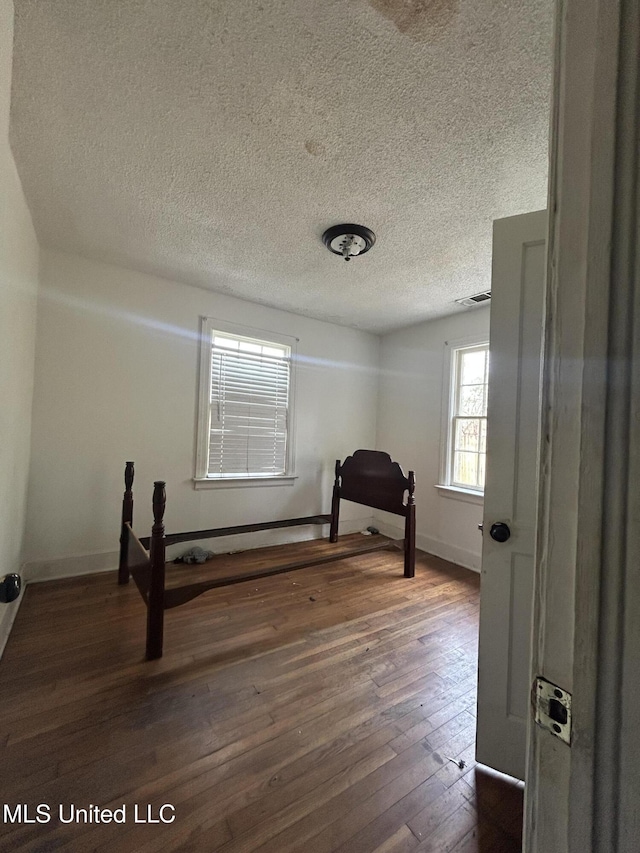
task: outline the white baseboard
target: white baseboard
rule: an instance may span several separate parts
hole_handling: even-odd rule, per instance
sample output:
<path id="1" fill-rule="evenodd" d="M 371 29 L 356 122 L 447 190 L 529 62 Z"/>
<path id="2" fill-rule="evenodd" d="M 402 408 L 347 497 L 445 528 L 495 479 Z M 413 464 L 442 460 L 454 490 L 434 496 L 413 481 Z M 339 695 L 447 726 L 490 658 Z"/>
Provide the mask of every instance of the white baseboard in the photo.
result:
<path id="1" fill-rule="evenodd" d="M 425 552 L 457 564 L 463 567 L 479 573 L 481 569 L 481 553 L 472 552 L 433 538 L 416 531 L 416 547 Z M 404 537 L 404 527 L 394 525 L 379 519 L 374 519 L 373 524 L 379 529 L 382 534 L 396 539 Z"/>
<path id="2" fill-rule="evenodd" d="M 90 554 L 80 555 L 28 562 L 23 565 L 23 577 L 29 583 L 37 583 L 57 579 L 61 579 L 108 571 L 117 569 L 119 557 L 119 551 L 110 551 Z"/>
<path id="3" fill-rule="evenodd" d="M 9 604 L 0 604 L 0 659 L 3 653 L 14 622 L 25 592 L 26 584 L 23 578 L 23 586 L 19 597 L 13 602 Z"/>

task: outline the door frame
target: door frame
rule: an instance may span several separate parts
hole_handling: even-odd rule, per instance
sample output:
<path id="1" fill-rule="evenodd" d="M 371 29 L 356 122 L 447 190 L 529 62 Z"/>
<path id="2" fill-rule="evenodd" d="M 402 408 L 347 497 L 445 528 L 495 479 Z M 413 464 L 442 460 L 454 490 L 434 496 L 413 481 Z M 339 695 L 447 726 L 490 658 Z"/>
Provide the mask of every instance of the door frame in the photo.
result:
<path id="1" fill-rule="evenodd" d="M 640 0 L 557 0 L 549 191 L 549 221 L 538 531 L 531 675 L 541 675 L 572 693 L 573 731 L 571 748 L 530 722 L 529 732 L 524 841 L 525 853 L 632 853 L 640 835 L 640 816 L 636 806 L 640 792 L 640 678 L 636 663 L 640 657 L 640 433 L 640 233 L 640 173 L 637 147 L 640 139 Z"/>

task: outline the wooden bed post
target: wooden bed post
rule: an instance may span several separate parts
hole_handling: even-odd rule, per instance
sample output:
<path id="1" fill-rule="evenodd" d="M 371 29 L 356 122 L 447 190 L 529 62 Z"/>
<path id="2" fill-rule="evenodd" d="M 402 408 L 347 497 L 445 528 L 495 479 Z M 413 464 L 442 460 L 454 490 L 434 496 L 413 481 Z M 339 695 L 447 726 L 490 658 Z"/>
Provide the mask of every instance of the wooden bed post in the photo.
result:
<path id="1" fill-rule="evenodd" d="M 408 477 L 409 483 L 405 522 L 404 576 L 412 579 L 415 575 L 415 498 L 414 494 L 415 490 L 415 473 L 409 470 Z"/>
<path id="2" fill-rule="evenodd" d="M 338 540 L 339 510 L 340 510 L 340 460 L 338 459 L 335 464 L 335 477 L 333 489 L 330 529 L 330 542 L 335 544 Z"/>
<path id="3" fill-rule="evenodd" d="M 123 585 L 128 583 L 130 576 L 128 565 L 128 532 L 125 527 L 125 524 L 132 524 L 133 514 L 133 499 L 132 488 L 134 477 L 134 461 L 127 461 L 125 467 L 125 490 L 122 505 L 122 513 L 120 543 L 120 551 L 118 575 L 118 583 Z"/>
<path id="4" fill-rule="evenodd" d="M 150 546 L 150 556 L 151 570 L 147 609 L 147 628 L 146 659 L 150 660 L 162 657 L 163 644 L 164 604 L 165 580 L 165 529 L 163 521 L 166 500 L 165 481 L 154 481 L 153 510 L 154 518 Z"/>

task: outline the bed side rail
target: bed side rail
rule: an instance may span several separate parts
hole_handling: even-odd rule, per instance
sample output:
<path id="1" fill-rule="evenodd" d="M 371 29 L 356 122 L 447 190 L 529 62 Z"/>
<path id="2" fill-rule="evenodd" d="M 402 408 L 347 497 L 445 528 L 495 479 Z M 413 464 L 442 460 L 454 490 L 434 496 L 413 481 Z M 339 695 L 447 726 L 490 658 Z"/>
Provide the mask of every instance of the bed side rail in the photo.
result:
<path id="1" fill-rule="evenodd" d="M 178 533 L 165 535 L 165 546 L 182 542 L 187 542 L 238 534 L 303 525 L 320 524 L 328 524 L 331 520 L 331 514 L 319 514 L 313 516 L 279 520 L 273 521 L 196 531 Z M 144 537 L 139 540 L 145 548 L 150 546 L 151 537 Z"/>
<path id="2" fill-rule="evenodd" d="M 234 585 L 250 581 L 256 581 L 306 568 L 332 563 L 342 560 L 362 556 L 383 550 L 402 549 L 404 545 L 404 540 L 390 540 L 383 537 L 375 537 L 374 541 L 339 553 L 329 553 L 302 559 L 270 568 L 240 575 L 214 578 L 209 581 L 198 582 L 188 585 L 171 589 L 165 591 L 165 609 L 169 609 L 180 605 L 212 589 Z"/>
<path id="3" fill-rule="evenodd" d="M 142 544 L 133 530 L 130 523 L 127 522 L 124 526 L 124 534 L 126 538 L 126 563 L 128 571 L 131 575 L 145 603 L 148 603 L 148 598 L 151 570 L 150 556 L 148 551 Z"/>

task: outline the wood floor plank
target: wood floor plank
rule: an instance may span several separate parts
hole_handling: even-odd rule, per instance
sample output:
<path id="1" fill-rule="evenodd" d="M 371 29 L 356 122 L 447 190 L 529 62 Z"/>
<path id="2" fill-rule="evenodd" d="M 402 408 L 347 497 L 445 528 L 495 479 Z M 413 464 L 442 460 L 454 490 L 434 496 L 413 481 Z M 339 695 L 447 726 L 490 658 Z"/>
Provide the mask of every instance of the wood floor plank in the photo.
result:
<path id="1" fill-rule="evenodd" d="M 319 852 L 324 841 L 325 849 L 339 853 L 369 853 L 382 839 L 395 834 L 398 829 L 406 825 L 406 821 L 415 813 L 440 796 L 446 789 L 432 774 L 419 784 L 412 788 L 415 777 L 411 779 L 408 774 L 404 774 L 379 793 L 363 803 L 349 816 L 333 823 L 322 833 L 312 839 L 313 849 Z M 389 806 L 383 811 L 385 805 Z"/>
<path id="2" fill-rule="evenodd" d="M 408 853 L 414 849 L 419 844 L 407 826 L 402 826 L 393 836 L 387 839 L 373 850 L 373 853 Z"/>
<path id="3" fill-rule="evenodd" d="M 435 830 L 462 806 L 467 803 L 468 799 L 461 787 L 461 781 L 444 790 L 442 794 L 433 803 L 429 803 L 419 812 L 408 820 L 407 824 L 416 837 L 421 841 L 433 834 Z"/>
<path id="4" fill-rule="evenodd" d="M 472 806 L 467 801 L 450 815 L 449 819 L 440 823 L 437 827 L 416 849 L 420 853 L 449 853 L 466 838 L 478 824 L 478 817 Z"/>

